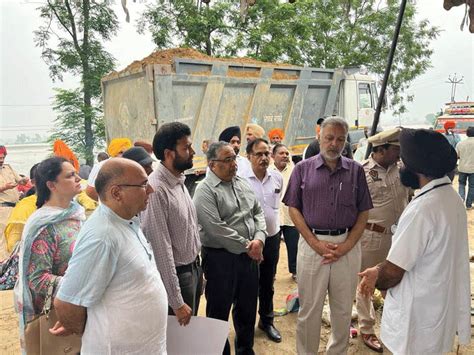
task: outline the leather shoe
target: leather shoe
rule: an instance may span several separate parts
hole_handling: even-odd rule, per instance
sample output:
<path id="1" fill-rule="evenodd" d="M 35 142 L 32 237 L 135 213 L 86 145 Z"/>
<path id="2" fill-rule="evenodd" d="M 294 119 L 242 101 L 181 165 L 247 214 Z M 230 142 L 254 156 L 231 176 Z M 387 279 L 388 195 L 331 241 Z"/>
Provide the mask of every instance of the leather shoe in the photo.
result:
<path id="1" fill-rule="evenodd" d="M 365 345 L 371 349 L 376 352 L 381 353 L 383 352 L 383 348 L 379 340 L 375 334 L 360 334 L 362 335 L 362 339 Z"/>
<path id="2" fill-rule="evenodd" d="M 268 338 L 273 341 L 278 343 L 281 342 L 282 338 L 280 332 L 275 328 L 273 324 L 268 324 L 266 325 L 259 321 L 258 328 L 265 332 Z"/>

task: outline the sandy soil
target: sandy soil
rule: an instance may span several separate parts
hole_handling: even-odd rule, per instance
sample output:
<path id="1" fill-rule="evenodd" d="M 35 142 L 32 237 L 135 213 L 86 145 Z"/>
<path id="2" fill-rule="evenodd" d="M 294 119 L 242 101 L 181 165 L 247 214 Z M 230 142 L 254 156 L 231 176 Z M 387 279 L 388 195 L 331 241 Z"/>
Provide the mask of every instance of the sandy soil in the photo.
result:
<path id="1" fill-rule="evenodd" d="M 257 329 L 255 339 L 255 350 L 256 354 L 296 354 L 295 345 L 296 313 L 292 313 L 282 317 L 275 317 L 275 324 L 282 334 L 283 340 L 281 343 L 277 344 L 268 340 L 263 332 Z M 19 354 L 18 327 L 18 321 L 13 306 L 13 291 L 0 291 L 0 354 Z M 275 308 L 281 308 L 285 306 L 286 296 L 296 289 L 296 283 L 292 280 L 287 268 L 287 261 L 285 244 L 282 242 L 275 287 L 276 291 L 275 298 Z M 377 354 L 364 346 L 359 337 L 350 340 L 349 354 Z M 474 254 L 474 209 L 468 212 L 470 255 Z M 324 353 L 325 345 L 328 339 L 330 331 L 328 327 L 323 327 L 321 336 L 320 353 Z M 464 354 L 474 354 L 474 341 L 467 349 L 462 349 Z M 471 263 L 471 289 L 474 290 L 474 263 Z M 200 309 L 200 315 L 204 315 L 205 305 L 205 298 L 203 297 Z"/>

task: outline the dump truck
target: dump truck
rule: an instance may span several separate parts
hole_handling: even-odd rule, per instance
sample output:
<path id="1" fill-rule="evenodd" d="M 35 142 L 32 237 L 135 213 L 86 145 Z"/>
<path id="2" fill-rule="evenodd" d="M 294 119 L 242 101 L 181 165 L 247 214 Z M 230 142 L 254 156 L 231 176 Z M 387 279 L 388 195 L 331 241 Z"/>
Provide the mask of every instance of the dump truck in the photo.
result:
<path id="1" fill-rule="evenodd" d="M 377 100 L 376 81 L 359 68 L 323 69 L 262 62 L 246 58 L 224 59 L 208 57 L 190 49 L 174 49 L 155 53 L 140 61 L 136 61 L 120 72 L 112 73 L 102 79 L 102 86 L 106 135 L 108 141 L 117 137 L 128 137 L 133 140 L 143 140 L 151 142 L 159 126 L 168 122 L 178 121 L 190 126 L 195 150 L 194 167 L 201 170 L 205 165 L 205 155 L 200 149 L 202 140 L 215 141 L 222 130 L 229 126 L 240 126 L 242 131 L 247 123 L 256 123 L 263 127 L 267 133 L 271 128 L 282 128 L 285 132 L 284 142 L 294 156 L 301 155 L 304 149 L 315 137 L 315 128 L 317 120 L 322 117 L 336 115 L 344 117 L 353 129 L 371 126 Z"/>

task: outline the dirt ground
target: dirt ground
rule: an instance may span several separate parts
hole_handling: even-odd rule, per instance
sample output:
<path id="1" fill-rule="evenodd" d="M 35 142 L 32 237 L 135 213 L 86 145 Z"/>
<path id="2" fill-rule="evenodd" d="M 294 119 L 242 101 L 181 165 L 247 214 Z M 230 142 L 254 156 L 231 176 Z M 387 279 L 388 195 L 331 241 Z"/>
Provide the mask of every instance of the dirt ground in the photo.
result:
<path id="1" fill-rule="evenodd" d="M 254 351 L 258 354 L 296 354 L 295 345 L 296 313 L 292 313 L 284 316 L 275 318 L 275 325 L 280 331 L 284 340 L 279 344 L 269 341 L 264 333 L 258 329 L 256 330 Z M 13 291 L 0 291 L 0 354 L 19 354 L 18 327 L 17 315 L 14 311 L 13 304 Z M 274 303 L 276 309 L 284 307 L 286 298 L 297 287 L 296 282 L 292 280 L 287 268 L 287 260 L 285 244 L 282 241 L 280 252 L 280 259 L 276 278 Z M 365 346 L 360 340 L 360 336 L 350 340 L 349 354 L 377 354 Z M 468 212 L 470 255 L 474 254 L 474 208 Z M 323 354 L 330 332 L 329 327 L 323 327 L 321 335 L 320 353 Z M 471 341 L 471 345 L 459 353 L 468 354 L 474 354 L 474 342 Z M 474 263 L 471 263 L 471 290 L 474 290 Z M 205 299 L 203 296 L 199 314 L 204 316 L 205 304 Z"/>

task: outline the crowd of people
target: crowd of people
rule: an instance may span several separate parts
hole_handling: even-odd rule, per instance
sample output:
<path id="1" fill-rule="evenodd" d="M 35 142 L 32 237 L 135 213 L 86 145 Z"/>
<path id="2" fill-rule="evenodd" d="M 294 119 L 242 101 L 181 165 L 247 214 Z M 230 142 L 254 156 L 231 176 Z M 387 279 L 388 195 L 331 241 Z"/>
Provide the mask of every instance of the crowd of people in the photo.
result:
<path id="1" fill-rule="evenodd" d="M 197 314 L 203 293 L 206 299 L 205 316 L 227 321 L 232 310 L 236 354 L 253 354 L 255 327 L 260 328 L 272 342 L 282 342 L 282 335 L 274 323 L 274 284 L 282 239 L 286 245 L 289 273 L 297 285 L 299 301 L 295 348 L 298 354 L 318 354 L 323 307 L 329 299 L 331 334 L 326 350 L 328 354 L 344 354 L 348 351 L 352 309 L 355 301 L 362 342 L 375 352 L 383 352 L 384 346 L 395 354 L 439 354 L 452 350 L 456 334 L 460 345 L 471 343 L 471 309 L 467 209 L 471 209 L 474 195 L 474 126 L 467 129 L 467 139 L 454 145 L 442 134 L 432 130 L 392 128 L 367 138 L 373 153 L 360 164 L 352 159 L 352 149 L 347 143 L 349 127 L 343 118 L 331 117 L 318 121 L 316 140 L 307 147 L 302 161 L 294 165 L 282 129 L 269 130 L 266 140 L 264 128 L 248 123 L 243 135 L 238 125 L 224 129 L 215 142 L 208 140 L 201 145 L 208 161 L 205 176 L 191 196 L 185 184 L 185 172 L 193 167 L 194 150 L 191 129 L 179 121 L 161 125 L 150 143 L 115 137 L 90 170 L 80 166 L 75 154 L 62 141 L 54 142 L 54 156 L 32 166 L 29 179 L 20 176 L 5 161 L 7 149 L 0 145 L 0 226 L 3 232 L 2 240 L 9 255 L 1 264 L 0 289 L 14 289 L 15 303 L 19 316 L 21 348 L 27 354 L 79 353 L 84 354 L 166 354 L 167 316 L 173 316 L 181 326 L 188 326 Z M 380 338 L 375 331 L 376 319 L 372 296 L 376 287 L 385 297 Z M 450 179 L 459 159 L 459 192 L 454 190 Z M 232 346 L 227 340 L 222 352 L 230 355 Z"/>

